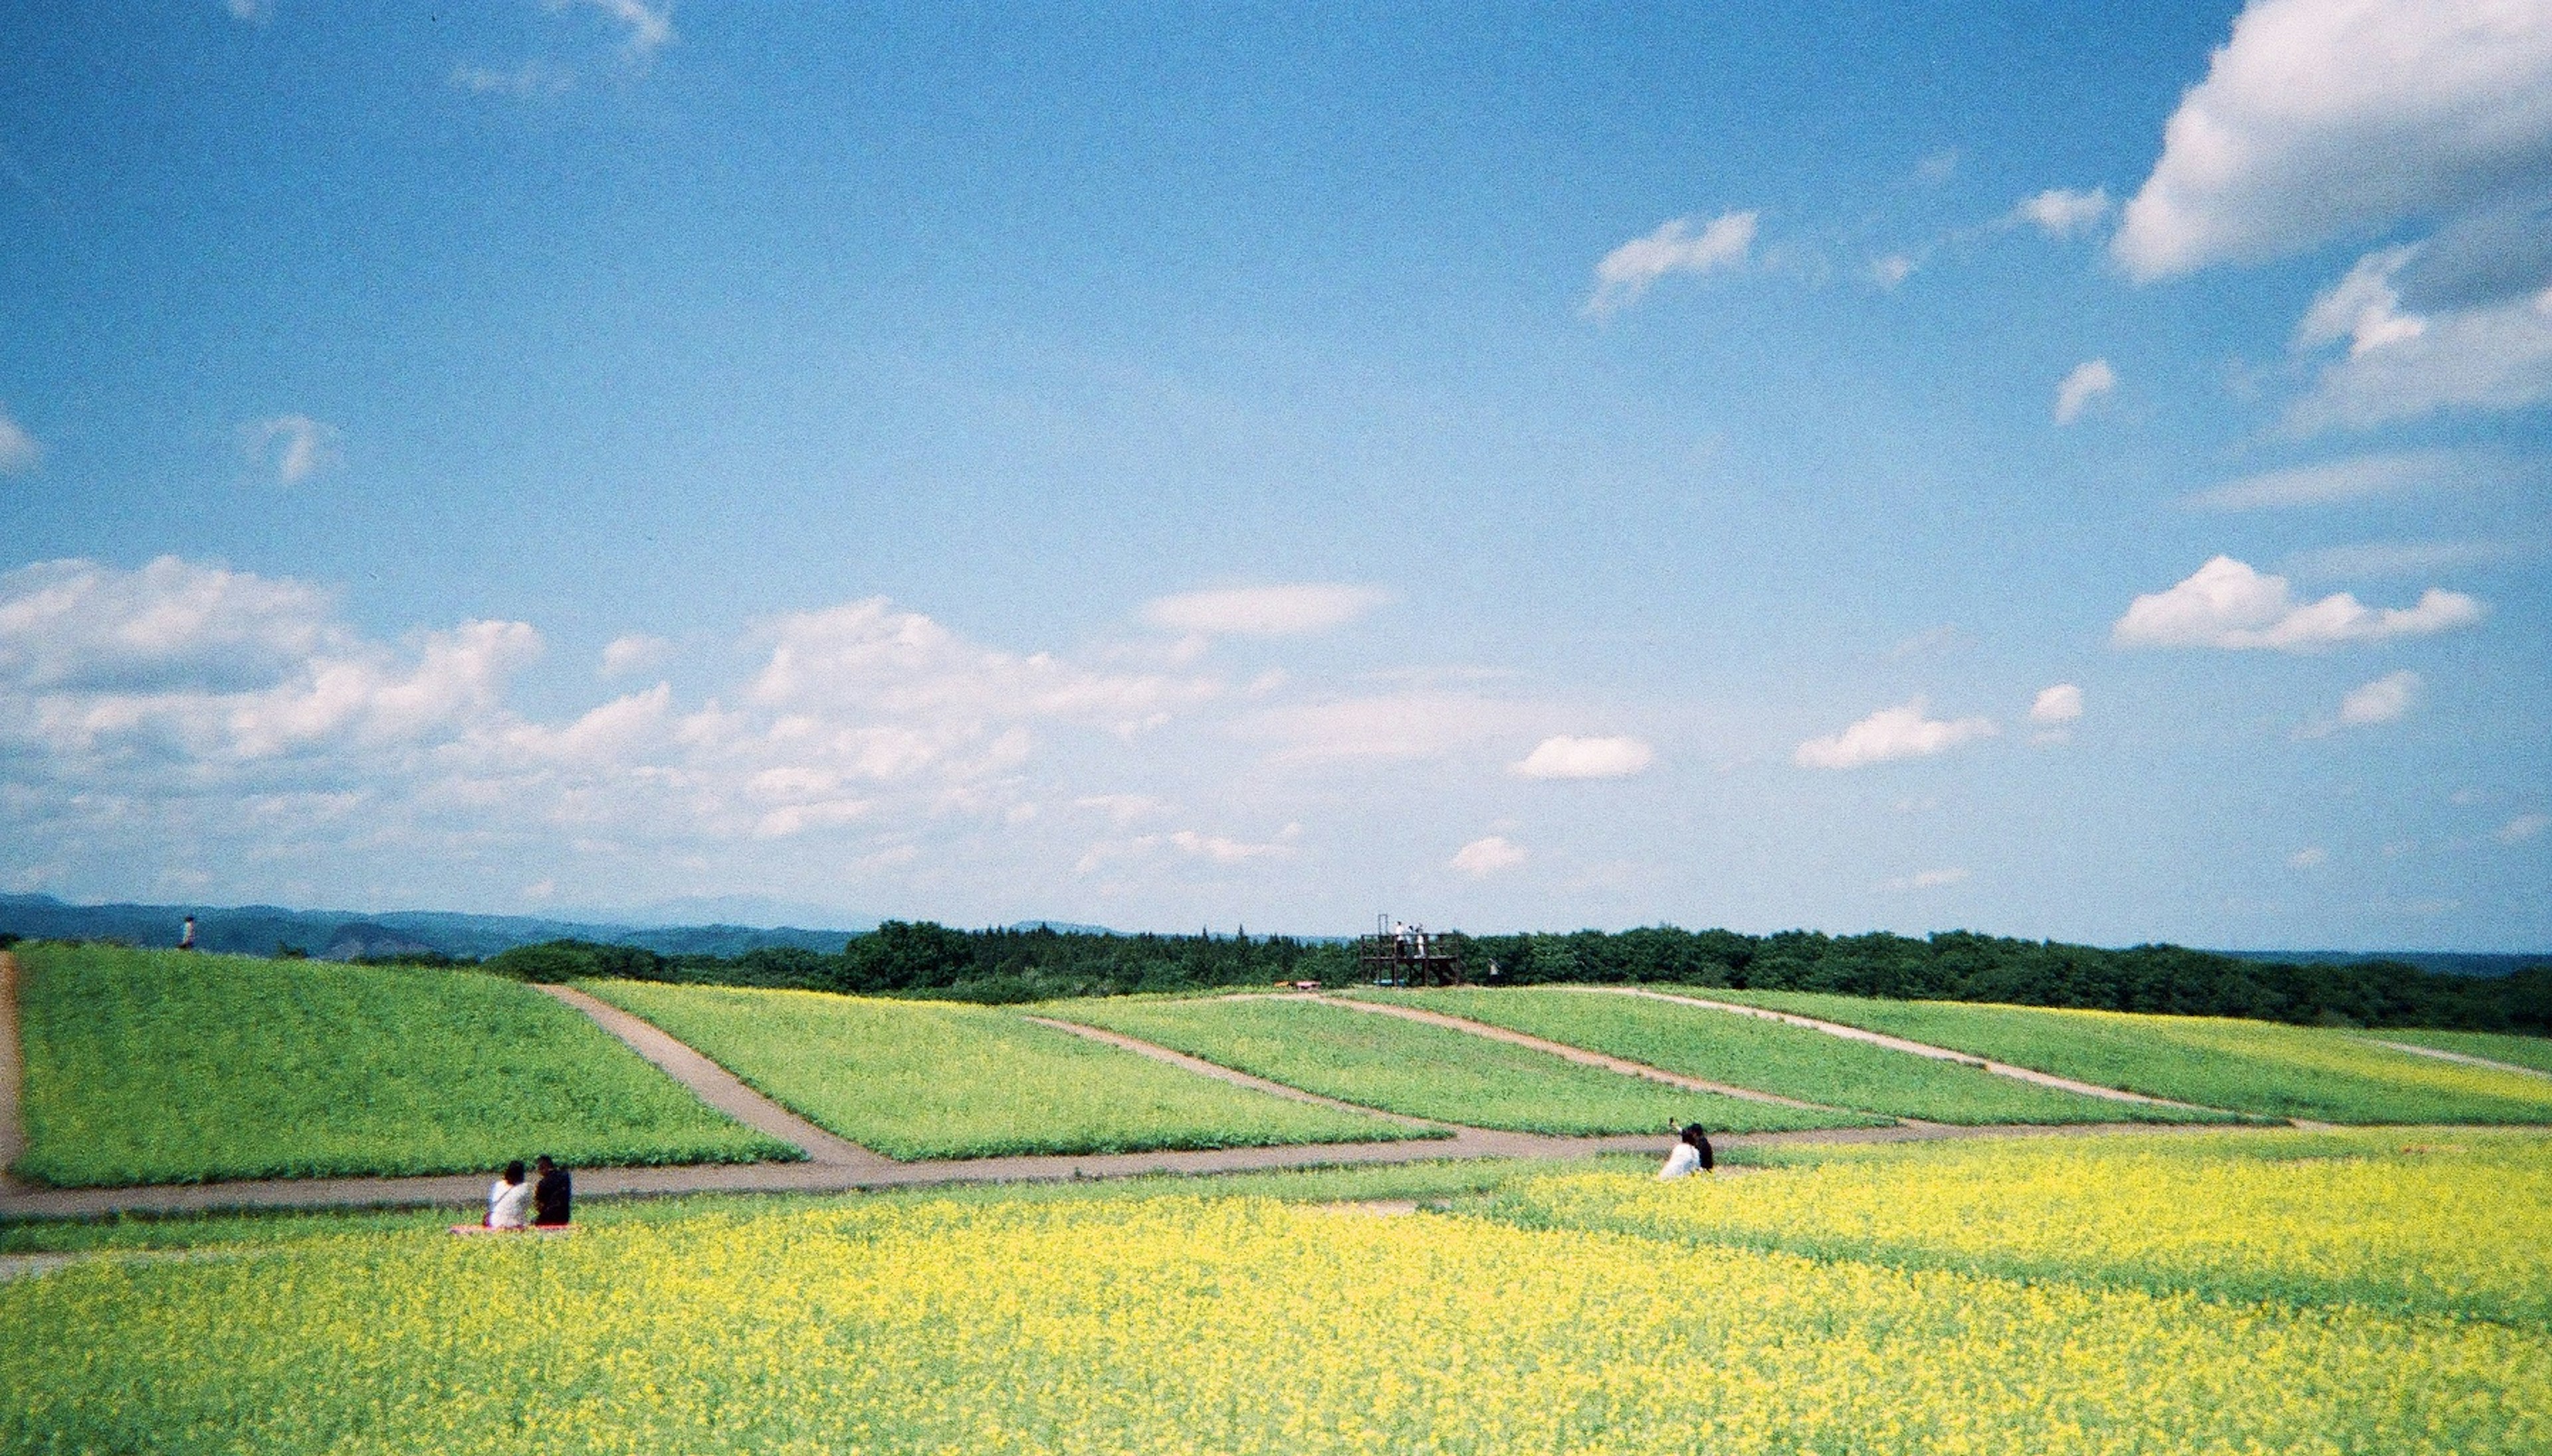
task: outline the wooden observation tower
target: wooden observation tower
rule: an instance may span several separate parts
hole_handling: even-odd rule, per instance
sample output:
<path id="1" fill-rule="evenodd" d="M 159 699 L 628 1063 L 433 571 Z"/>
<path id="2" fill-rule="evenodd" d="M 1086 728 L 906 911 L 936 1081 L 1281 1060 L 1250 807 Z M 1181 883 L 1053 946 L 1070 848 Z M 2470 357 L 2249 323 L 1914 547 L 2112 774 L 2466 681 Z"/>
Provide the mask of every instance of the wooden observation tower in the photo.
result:
<path id="1" fill-rule="evenodd" d="M 1377 986 L 1414 987 L 1457 987 L 1466 984 L 1461 961 L 1446 945 L 1443 938 L 1419 925 L 1392 921 L 1378 914 L 1375 934 L 1358 938 L 1359 964 L 1365 979 Z"/>

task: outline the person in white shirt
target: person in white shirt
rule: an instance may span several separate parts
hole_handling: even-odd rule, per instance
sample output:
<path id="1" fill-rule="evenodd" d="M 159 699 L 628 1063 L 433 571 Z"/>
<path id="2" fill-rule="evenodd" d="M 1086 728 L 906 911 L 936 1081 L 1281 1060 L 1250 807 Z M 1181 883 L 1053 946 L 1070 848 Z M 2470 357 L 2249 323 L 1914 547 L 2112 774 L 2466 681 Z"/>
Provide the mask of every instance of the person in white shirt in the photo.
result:
<path id="1" fill-rule="evenodd" d="M 491 1229 L 523 1229 L 528 1225 L 534 1190 L 528 1181 L 525 1165 L 517 1159 L 507 1165 L 500 1179 L 489 1190 L 485 1226 Z"/>
<path id="2" fill-rule="evenodd" d="M 1657 1176 L 1660 1181 L 1676 1180 L 1697 1173 L 1709 1173 L 1714 1166 L 1713 1152 L 1703 1128 L 1697 1123 L 1683 1128 L 1675 1145 Z"/>

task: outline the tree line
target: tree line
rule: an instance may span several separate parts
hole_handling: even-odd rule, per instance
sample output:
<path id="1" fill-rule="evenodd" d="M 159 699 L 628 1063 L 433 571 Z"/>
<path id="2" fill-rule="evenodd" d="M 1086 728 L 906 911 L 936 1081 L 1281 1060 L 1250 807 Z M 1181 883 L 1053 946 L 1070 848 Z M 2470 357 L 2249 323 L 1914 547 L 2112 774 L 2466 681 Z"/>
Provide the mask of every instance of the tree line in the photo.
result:
<path id="1" fill-rule="evenodd" d="M 1763 936 L 1662 926 L 1622 931 L 1441 937 L 1476 985 L 1656 984 L 2242 1017 L 2304 1024 L 2418 1026 L 2552 1034 L 2552 965 L 2492 979 L 2439 974 L 2390 960 L 2340 964 L 2258 961 L 2162 944 L 2113 949 L 1951 931 L 1919 939 L 1882 932 L 1841 937 L 1797 929 Z M 733 955 L 666 955 L 641 947 L 559 940 L 507 950 L 483 963 L 489 971 L 539 982 L 596 977 L 946 998 L 991 1003 L 1308 981 L 1335 988 L 1362 980 L 1354 942 L 1277 936 L 1104 934 L 1038 928 L 964 930 L 927 922 L 890 921 L 830 952 L 780 946 Z"/>

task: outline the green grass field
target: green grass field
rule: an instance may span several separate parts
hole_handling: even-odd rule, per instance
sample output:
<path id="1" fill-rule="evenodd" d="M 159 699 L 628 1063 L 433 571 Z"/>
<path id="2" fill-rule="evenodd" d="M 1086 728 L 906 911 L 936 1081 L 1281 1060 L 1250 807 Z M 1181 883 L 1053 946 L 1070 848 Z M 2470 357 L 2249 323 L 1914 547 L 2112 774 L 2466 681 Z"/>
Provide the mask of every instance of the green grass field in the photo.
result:
<path id="1" fill-rule="evenodd" d="M 2552 1080 L 2454 1064 L 2382 1048 L 2346 1031 L 2244 1020 L 1949 1002 L 1885 1000 L 1806 992 L 1713 990 L 1711 996 L 1832 1020 L 2108 1087 L 2238 1112 L 2345 1123 L 2422 1122 L 2534 1124 L 2552 1122 Z"/>
<path id="2" fill-rule="evenodd" d="M 1357 991 L 1358 996 L 1440 1011 L 1691 1076 L 1831 1106 L 1956 1124 L 2183 1121 L 2206 1116 L 2095 1098 L 1756 1018 L 1631 995 L 1543 988 Z"/>
<path id="3" fill-rule="evenodd" d="M 1428 1135 L 1425 1130 L 1238 1088 L 982 1006 L 845 996 L 806 991 L 596 982 L 584 988 L 654 1023 L 819 1125 L 890 1157 L 906 1160 L 1038 1153 L 1091 1153 L 1398 1139 Z"/>
<path id="4" fill-rule="evenodd" d="M 1873 1122 L 1849 1113 L 1822 1113 L 1686 1091 L 1566 1061 L 1550 1054 L 1401 1018 L 1297 1000 L 1223 997 L 1186 999 L 1105 998 L 1056 1003 L 1043 1009 L 1060 1018 L 1113 1029 L 1260 1077 L 1362 1105 L 1472 1126 L 1562 1134 L 1658 1131 L 1673 1123 L 1698 1121 L 1715 1130 L 1754 1132 Z"/>
<path id="5" fill-rule="evenodd" d="M 1795 1167 L 1663 1186 L 1635 1171 L 1547 1170 L 1487 1181 L 1454 1168 L 1281 1176 L 1209 1192 L 1184 1183 L 819 1199 L 689 1199 L 602 1206 L 574 1238 L 453 1238 L 425 1228 L 364 1228 L 239 1244 L 180 1260 L 109 1255 L 0 1286 L 0 1450 L 147 1453 L 545 1452 L 1223 1452 L 1238 1456 L 1394 1452 L 1938 1456 L 1984 1452 L 2506 1456 L 2552 1449 L 2552 1339 L 2543 1321 L 2548 1213 L 2542 1145 L 2476 1133 L 2466 1145 L 2404 1151 L 2376 1136 L 2251 1133 L 1792 1152 Z M 1373 1196 L 1402 1177 L 1442 1188 L 1456 1211 L 1390 1216 L 1317 1206 L 1321 1196 Z"/>
<path id="6" fill-rule="evenodd" d="M 2478 1057 L 2552 1074 L 2552 1038 L 2521 1035 L 2408 1028 L 2375 1028 L 2356 1033 L 2365 1039 L 2422 1046 Z"/>
<path id="7" fill-rule="evenodd" d="M 61 1187 L 356 1174 L 420 1174 L 483 1170 L 545 1150 L 574 1166 L 745 1160 L 798 1154 L 724 1118 L 581 1015 L 528 988 L 482 974 L 38 944 L 18 946 L 27 1151 L 13 1172 Z"/>

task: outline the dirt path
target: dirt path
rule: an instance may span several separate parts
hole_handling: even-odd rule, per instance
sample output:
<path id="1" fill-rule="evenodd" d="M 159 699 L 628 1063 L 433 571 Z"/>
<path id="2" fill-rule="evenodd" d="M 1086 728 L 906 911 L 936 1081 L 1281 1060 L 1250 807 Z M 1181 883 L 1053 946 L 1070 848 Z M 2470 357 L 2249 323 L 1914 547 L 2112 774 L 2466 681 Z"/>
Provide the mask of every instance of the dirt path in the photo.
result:
<path id="1" fill-rule="evenodd" d="M 0 1192 L 19 1187 L 5 1172 L 27 1149 L 19 1104 L 22 1074 L 22 1049 L 17 1016 L 19 966 L 14 954 L 0 950 Z"/>
<path id="2" fill-rule="evenodd" d="M 1665 1133 L 1571 1138 L 1463 1128 L 1451 1138 L 1105 1155 L 1011 1157 L 890 1164 L 881 1169 L 814 1162 L 574 1170 L 579 1198 L 707 1193 L 839 1193 L 946 1186 L 1126 1178 L 1145 1175 L 1190 1175 L 1488 1158 L 1568 1161 L 1612 1152 L 1662 1158 L 1671 1140 Z M 0 1219 L 94 1216 L 123 1212 L 179 1213 L 224 1210 L 446 1206 L 476 1212 L 483 1203 L 485 1176 L 471 1174 L 445 1177 L 312 1179 L 117 1189 L 15 1190 L 0 1196 Z M 2115 1123 L 1972 1127 L 1893 1126 L 1729 1135 L 1713 1139 L 1717 1147 L 1916 1142 L 1941 1140 L 2222 1132 L 2228 1128 Z"/>
<path id="3" fill-rule="evenodd" d="M 2104 1099 L 2193 1111 L 2220 1110 L 2094 1085 L 1857 1027 L 1772 1009 L 1638 988 L 1608 987 L 1571 987 L 1566 988 L 1588 992 L 1632 995 L 1757 1017 L 1932 1059 L 1958 1063 L 2019 1081 Z"/>
<path id="4" fill-rule="evenodd" d="M 2539 1069 L 2444 1049 L 2368 1037 L 2374 1044 L 2397 1051 L 2485 1069 L 2540 1078 L 2552 1078 L 2552 1074 Z"/>
<path id="5" fill-rule="evenodd" d="M 813 1163 L 830 1167 L 869 1169 L 895 1167 L 894 1161 L 825 1130 L 751 1089 L 726 1069 L 644 1020 L 570 987 L 545 985 L 534 988 L 579 1010 L 683 1085 L 710 1106 L 746 1126 L 800 1148 Z"/>
<path id="6" fill-rule="evenodd" d="M 1411 1006 L 1307 993 L 1301 999 L 1379 1014 L 1392 1015 L 1544 1052 L 1571 1062 L 1696 1092 L 1858 1119 L 1873 1115 L 1800 1100 L 1746 1088 L 1688 1077 L 1645 1064 L 1617 1058 L 1485 1023 Z"/>

